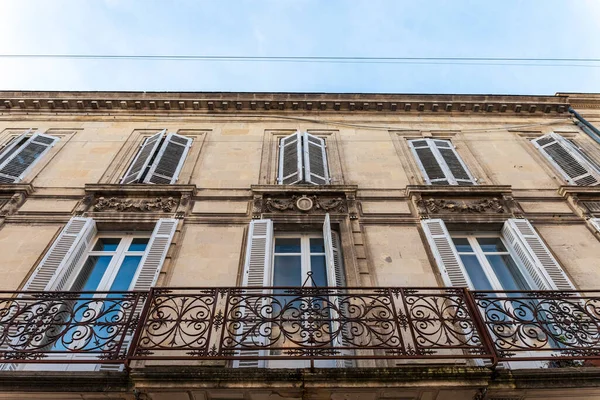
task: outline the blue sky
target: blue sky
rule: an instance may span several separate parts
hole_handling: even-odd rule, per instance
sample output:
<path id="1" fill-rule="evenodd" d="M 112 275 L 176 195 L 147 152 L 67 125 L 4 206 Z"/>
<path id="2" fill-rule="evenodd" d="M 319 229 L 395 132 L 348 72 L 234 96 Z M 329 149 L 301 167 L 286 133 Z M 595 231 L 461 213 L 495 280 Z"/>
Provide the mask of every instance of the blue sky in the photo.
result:
<path id="1" fill-rule="evenodd" d="M 79 0 L 0 0 L 0 54 L 157 54 L 262 56 L 480 57 L 600 58 L 600 0 L 428 0 Z M 502 65 L 343 64 L 169 61 L 97 60 L 46 60 L 0 59 L 0 89 L 25 90 L 248 91 L 343 92 L 549 94 L 561 91 L 580 92 L 600 92 L 600 68 L 506 66 Z"/>

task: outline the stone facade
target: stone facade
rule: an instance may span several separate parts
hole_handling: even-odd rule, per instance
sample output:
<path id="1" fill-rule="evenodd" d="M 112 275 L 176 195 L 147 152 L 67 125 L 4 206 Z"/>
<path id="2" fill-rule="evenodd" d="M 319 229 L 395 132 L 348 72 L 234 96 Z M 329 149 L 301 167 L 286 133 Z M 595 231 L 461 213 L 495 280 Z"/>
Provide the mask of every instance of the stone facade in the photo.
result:
<path id="1" fill-rule="evenodd" d="M 0 146 L 21 131 L 32 128 L 61 138 L 19 184 L 0 185 L 0 290 L 19 291 L 67 221 L 74 216 L 95 217 L 100 231 L 124 230 L 149 231 L 157 218 L 171 217 L 180 221 L 158 280 L 157 286 L 204 287 L 241 285 L 249 221 L 260 217 L 313 229 L 328 211 L 341 238 L 347 286 L 442 287 L 444 282 L 420 225 L 421 218 L 441 218 L 458 229 L 496 229 L 508 218 L 526 218 L 533 224 L 578 289 L 600 289 L 600 235 L 587 219 L 595 215 L 585 203 L 600 201 L 600 188 L 572 188 L 529 141 L 552 131 L 575 141 L 600 165 L 600 146 L 577 126 L 568 110 L 571 105 L 592 123 L 600 127 L 600 95 L 560 94 L 553 96 L 488 96 L 331 94 L 0 92 Z M 240 398 L 257 399 L 335 398 L 354 399 L 512 399 L 563 398 L 600 399 L 598 372 L 552 371 L 553 377 L 535 371 L 530 375 L 504 373 L 494 382 L 491 373 L 445 366 L 435 371 L 386 372 L 385 379 L 353 372 L 335 377 L 313 374 L 273 376 L 272 384 L 256 377 L 231 378 L 226 376 L 194 378 L 194 372 L 183 369 L 178 377 L 163 383 L 165 374 L 142 369 L 126 379 L 118 376 L 104 389 L 92 373 L 71 376 L 82 388 L 66 387 L 68 381 L 45 382 L 34 397 L 29 394 L 40 376 L 25 372 L 16 380 L 0 375 L 5 390 L 0 387 L 0 398 L 51 398 L 187 399 Z M 118 184 L 144 137 L 163 129 L 194 138 L 176 185 L 137 185 L 133 188 Z M 299 129 L 326 138 L 332 184 L 325 186 L 276 186 L 278 139 Z M 420 138 L 450 139 L 479 185 L 470 187 L 427 187 L 407 141 Z"/>

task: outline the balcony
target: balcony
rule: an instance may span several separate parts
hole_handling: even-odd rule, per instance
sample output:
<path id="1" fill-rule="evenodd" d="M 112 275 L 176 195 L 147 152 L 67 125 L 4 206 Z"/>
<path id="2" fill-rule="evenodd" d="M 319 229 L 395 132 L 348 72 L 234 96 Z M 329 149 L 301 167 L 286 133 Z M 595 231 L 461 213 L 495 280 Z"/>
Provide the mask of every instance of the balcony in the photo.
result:
<path id="1" fill-rule="evenodd" d="M 539 361 L 550 367 L 561 363 L 593 363 L 600 358 L 600 291 L 573 292 L 540 291 L 518 292 L 471 291 L 459 288 L 289 288 L 263 288 L 219 287 L 215 288 L 157 288 L 144 292 L 0 292 L 0 358 L 5 367 L 23 364 L 123 364 L 129 369 L 134 361 L 150 361 L 171 363 L 195 361 L 209 365 L 227 367 L 319 368 L 400 366 L 408 360 L 418 360 L 422 363 L 463 362 L 472 365 L 495 365 L 501 362 Z"/>

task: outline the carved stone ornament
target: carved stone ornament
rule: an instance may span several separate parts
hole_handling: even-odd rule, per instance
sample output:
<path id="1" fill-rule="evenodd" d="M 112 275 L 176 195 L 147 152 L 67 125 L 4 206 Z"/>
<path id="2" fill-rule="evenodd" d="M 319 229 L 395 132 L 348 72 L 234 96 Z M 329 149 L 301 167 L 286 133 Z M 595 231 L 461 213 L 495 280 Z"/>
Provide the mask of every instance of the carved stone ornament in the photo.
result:
<path id="1" fill-rule="evenodd" d="M 502 201 L 497 198 L 469 201 L 454 201 L 442 199 L 435 199 L 432 198 L 428 199 L 424 199 L 420 200 L 420 206 L 425 208 L 430 213 L 435 214 L 440 212 L 463 213 L 484 213 L 488 212 L 497 213 L 505 213 L 505 210 Z"/>
<path id="2" fill-rule="evenodd" d="M 347 213 L 347 207 L 346 200 L 341 197 L 323 197 L 315 195 L 310 196 L 306 195 L 295 195 L 291 197 L 281 198 L 269 197 L 261 201 L 262 212 L 272 213 L 287 212 L 298 212 L 309 213 L 328 212 Z M 258 205 L 255 198 L 255 206 Z"/>
<path id="3" fill-rule="evenodd" d="M 106 211 L 129 212 L 147 212 L 151 211 L 172 212 L 176 210 L 178 203 L 173 197 L 165 198 L 167 199 L 157 198 L 151 200 L 145 199 L 120 199 L 113 197 L 107 199 L 103 197 L 99 197 L 93 207 L 93 211 L 99 212 Z"/>

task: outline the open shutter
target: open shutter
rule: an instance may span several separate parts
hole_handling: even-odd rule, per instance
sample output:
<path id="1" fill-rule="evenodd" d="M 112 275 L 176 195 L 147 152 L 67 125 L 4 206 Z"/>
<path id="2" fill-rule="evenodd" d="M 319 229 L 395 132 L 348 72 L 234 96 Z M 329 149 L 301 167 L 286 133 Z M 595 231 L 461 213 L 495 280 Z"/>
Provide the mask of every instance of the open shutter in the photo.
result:
<path id="1" fill-rule="evenodd" d="M 426 184 L 431 185 L 448 185 L 450 182 L 435 153 L 435 148 L 430 140 L 424 139 L 419 139 L 417 140 L 410 140 L 409 145 L 414 156 L 421 171 Z"/>
<path id="2" fill-rule="evenodd" d="M 528 271 L 530 275 L 538 287 L 535 289 L 542 290 L 574 290 L 575 288 L 561 267 L 528 220 L 524 219 L 510 219 L 505 222 L 502 230 L 502 234 L 506 240 L 513 248 L 520 261 Z"/>
<path id="3" fill-rule="evenodd" d="M 304 174 L 305 182 L 317 185 L 329 184 L 330 182 L 327 159 L 325 140 L 305 132 L 303 136 Z"/>
<path id="4" fill-rule="evenodd" d="M 137 183 L 147 167 L 166 130 L 163 130 L 145 139 L 127 171 L 124 175 L 121 181 L 121 184 Z"/>
<path id="5" fill-rule="evenodd" d="M 421 221 L 422 226 L 425 233 L 443 279 L 446 286 L 451 287 L 467 287 L 472 289 L 473 286 L 468 276 L 443 220 L 439 219 L 426 219 Z"/>
<path id="6" fill-rule="evenodd" d="M 570 184 L 584 186 L 600 184 L 600 174 L 597 167 L 589 163 L 577 150 L 571 143 L 555 133 L 551 133 L 531 141 L 550 162 L 564 178 Z"/>
<path id="7" fill-rule="evenodd" d="M 192 143 L 192 139 L 184 136 L 178 135 L 173 133 L 169 133 L 159 151 L 147 175 L 144 180 L 145 183 L 164 184 L 171 184 L 175 183 L 182 168 L 187 154 Z"/>
<path id="8" fill-rule="evenodd" d="M 0 157 L 0 165 L 2 165 L 6 159 L 22 146 L 20 145 L 26 137 L 28 135 L 33 131 L 29 129 L 20 135 L 13 138 L 2 150 Z"/>
<path id="9" fill-rule="evenodd" d="M 302 165 L 303 161 L 302 152 L 302 133 L 298 131 L 291 135 L 280 139 L 279 150 L 278 184 L 292 184 L 300 182 L 303 180 L 303 170 Z"/>
<path id="10" fill-rule="evenodd" d="M 271 263 L 273 248 L 273 224 L 271 220 L 266 219 L 251 221 L 248 233 L 247 244 L 242 282 L 242 286 L 247 287 L 258 287 L 271 286 Z M 261 360 L 236 360 L 233 367 L 248 368 L 265 367 L 265 359 Z M 256 335 L 250 334 L 241 341 L 249 347 L 253 347 L 263 343 L 263 339 L 256 331 Z M 264 357 L 268 352 L 268 350 L 256 350 L 243 351 L 243 356 L 252 357 Z M 238 332 L 240 336 L 246 335 L 253 326 L 246 326 L 243 323 Z M 259 294 L 263 293 L 267 294 L 263 289 L 247 289 L 247 293 Z"/>
<path id="11" fill-rule="evenodd" d="M 600 233 L 600 218 L 590 218 L 589 221 L 596 231 Z"/>
<path id="12" fill-rule="evenodd" d="M 0 183 L 16 183 L 21 181 L 26 174 L 45 153 L 54 145 L 59 138 L 40 133 L 35 133 L 22 145 L 17 149 L 12 148 L 12 154 L 5 158 L 0 167 Z"/>
<path id="13" fill-rule="evenodd" d="M 46 291 L 53 290 L 58 291 L 71 289 L 66 286 L 79 263 L 84 255 L 87 248 L 90 244 L 97 232 L 94 220 L 91 218 L 73 217 L 67 224 L 52 245 L 32 275 L 24 286 L 23 290 L 32 291 Z"/>
<path id="14" fill-rule="evenodd" d="M 456 151 L 455 147 L 450 140 L 431 140 L 442 160 L 441 165 L 443 169 L 444 169 L 450 184 L 465 185 L 475 185 L 475 180 L 462 160 Z"/>

